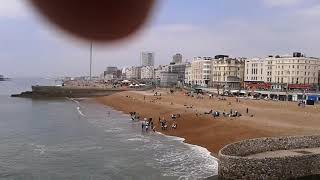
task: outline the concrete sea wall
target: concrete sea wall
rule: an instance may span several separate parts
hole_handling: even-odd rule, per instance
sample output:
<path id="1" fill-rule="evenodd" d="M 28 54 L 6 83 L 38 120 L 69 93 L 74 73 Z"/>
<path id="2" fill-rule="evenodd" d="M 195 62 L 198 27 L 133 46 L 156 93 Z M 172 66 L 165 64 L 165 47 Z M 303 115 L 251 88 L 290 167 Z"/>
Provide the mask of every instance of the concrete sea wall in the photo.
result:
<path id="1" fill-rule="evenodd" d="M 225 179 L 284 179 L 302 177 L 313 175 L 320 174 L 320 154 L 314 153 L 305 153 L 286 155 L 271 157 L 247 157 L 254 154 L 266 152 L 284 150 L 289 150 L 311 148 L 316 148 L 320 147 L 320 135 L 316 135 L 314 136 L 296 136 L 288 137 L 266 138 L 252 139 L 230 144 L 221 149 L 219 153 L 219 176 Z"/>

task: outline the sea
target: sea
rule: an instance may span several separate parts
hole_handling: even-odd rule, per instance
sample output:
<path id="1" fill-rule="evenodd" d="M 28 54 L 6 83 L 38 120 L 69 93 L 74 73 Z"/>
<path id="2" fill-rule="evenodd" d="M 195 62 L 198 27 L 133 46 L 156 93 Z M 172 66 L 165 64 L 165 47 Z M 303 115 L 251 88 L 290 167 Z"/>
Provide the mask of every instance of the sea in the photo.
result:
<path id="1" fill-rule="evenodd" d="M 62 98 L 56 99 L 41 99 L 13 98 L 9 95 L 32 89 L 30 85 L 56 85 L 54 80 L 39 78 L 28 79 L 21 78 L 0 82 L 0 180 L 110 180 L 140 180 L 215 179 L 218 169 L 217 159 L 210 155 L 209 151 L 202 147 L 184 143 L 182 138 L 167 136 L 160 133 L 146 132 L 142 131 L 140 123 L 131 121 L 128 115 L 97 103 L 92 99 L 81 98 L 77 99 Z"/>

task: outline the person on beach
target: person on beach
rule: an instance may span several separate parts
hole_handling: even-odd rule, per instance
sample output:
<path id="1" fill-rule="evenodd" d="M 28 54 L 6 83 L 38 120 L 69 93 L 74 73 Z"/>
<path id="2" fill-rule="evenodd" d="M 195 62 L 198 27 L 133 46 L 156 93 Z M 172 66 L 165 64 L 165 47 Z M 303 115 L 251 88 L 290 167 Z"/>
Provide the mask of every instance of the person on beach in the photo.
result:
<path id="1" fill-rule="evenodd" d="M 247 107 L 246 109 L 246 113 L 248 114 L 249 113 L 249 109 Z"/>
<path id="2" fill-rule="evenodd" d="M 146 98 L 144 95 L 144 102 Z"/>
<path id="3" fill-rule="evenodd" d="M 142 130 L 143 130 L 145 126 L 145 122 L 143 121 L 142 120 L 141 127 L 142 125 Z"/>
<path id="4" fill-rule="evenodd" d="M 175 123 L 172 124 L 172 129 L 176 129 L 177 128 L 177 124 Z"/>

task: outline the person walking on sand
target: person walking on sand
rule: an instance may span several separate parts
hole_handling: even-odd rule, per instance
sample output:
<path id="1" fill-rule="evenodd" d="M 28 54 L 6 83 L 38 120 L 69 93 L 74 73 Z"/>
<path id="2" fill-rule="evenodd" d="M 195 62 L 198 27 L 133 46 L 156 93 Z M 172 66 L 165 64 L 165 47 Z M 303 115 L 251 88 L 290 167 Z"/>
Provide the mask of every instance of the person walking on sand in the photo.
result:
<path id="1" fill-rule="evenodd" d="M 144 102 L 146 98 L 146 97 L 145 95 L 144 98 Z"/>
<path id="2" fill-rule="evenodd" d="M 249 109 L 247 107 L 246 109 L 246 113 L 248 114 L 249 113 Z"/>

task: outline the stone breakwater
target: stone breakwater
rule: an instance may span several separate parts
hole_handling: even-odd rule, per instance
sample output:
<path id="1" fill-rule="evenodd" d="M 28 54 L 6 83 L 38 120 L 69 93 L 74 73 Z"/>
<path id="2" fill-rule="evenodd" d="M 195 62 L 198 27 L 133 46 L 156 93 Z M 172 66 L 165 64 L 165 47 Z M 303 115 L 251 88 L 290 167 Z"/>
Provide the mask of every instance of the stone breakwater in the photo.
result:
<path id="1" fill-rule="evenodd" d="M 14 94 L 10 96 L 15 97 L 28 97 L 32 98 L 53 97 L 65 97 L 76 98 L 83 97 L 102 96 L 106 96 L 119 92 L 126 91 L 123 89 L 118 89 L 108 88 L 110 89 L 104 88 L 78 87 L 70 87 L 50 86 L 32 86 L 32 91 L 27 91 L 20 94 Z"/>
<path id="2" fill-rule="evenodd" d="M 320 135 L 316 135 L 312 136 L 296 136 L 286 137 L 266 138 L 262 138 L 246 140 L 227 145 L 219 151 L 219 176 L 224 179 L 284 179 L 302 177 L 320 174 Z"/>

